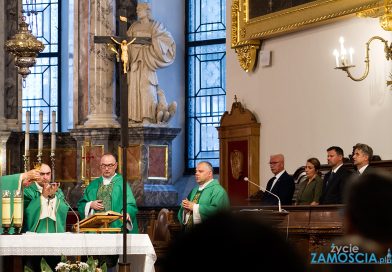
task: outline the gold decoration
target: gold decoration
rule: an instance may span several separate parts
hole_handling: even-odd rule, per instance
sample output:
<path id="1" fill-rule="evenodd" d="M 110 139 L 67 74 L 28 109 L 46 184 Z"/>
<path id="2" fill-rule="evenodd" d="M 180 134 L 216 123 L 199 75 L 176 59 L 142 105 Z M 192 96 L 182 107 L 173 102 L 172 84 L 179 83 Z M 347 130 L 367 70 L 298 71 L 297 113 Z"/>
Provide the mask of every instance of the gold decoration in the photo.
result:
<path id="1" fill-rule="evenodd" d="M 38 54 L 44 50 L 44 44 L 31 34 L 32 33 L 28 29 L 29 24 L 25 22 L 26 19 L 23 15 L 19 28 L 18 32 L 9 40 L 5 41 L 5 49 L 12 54 L 15 58 L 15 66 L 18 67 L 18 73 L 25 79 L 30 72 L 29 68 L 32 67 L 36 62 L 36 58 Z"/>
<path id="2" fill-rule="evenodd" d="M 250 7 L 252 7 L 249 1 L 260 1 L 258 0 L 233 0 L 231 11 L 231 46 L 237 53 L 242 68 L 247 71 L 253 70 L 257 53 L 262 39 L 268 38 L 299 30 L 329 22 L 334 19 L 338 19 L 344 16 L 351 15 L 372 9 L 384 7 L 386 3 L 391 3 L 392 0 L 385 0 L 386 2 L 380 0 L 321 0 L 313 1 L 275 12 L 268 12 L 264 15 L 252 18 L 248 17 L 251 12 Z M 385 25 L 389 25 L 389 17 L 383 20 Z"/>
<path id="3" fill-rule="evenodd" d="M 255 65 L 256 59 L 257 50 L 259 49 L 259 45 L 246 45 L 235 48 L 235 51 L 237 54 L 238 59 L 240 63 L 241 68 L 242 68 L 247 72 L 253 70 Z"/>
<path id="4" fill-rule="evenodd" d="M 243 176 L 243 157 L 244 157 L 242 152 L 238 150 L 233 150 L 230 154 L 230 163 L 232 175 L 233 178 L 237 180 L 239 179 L 242 174 Z"/>

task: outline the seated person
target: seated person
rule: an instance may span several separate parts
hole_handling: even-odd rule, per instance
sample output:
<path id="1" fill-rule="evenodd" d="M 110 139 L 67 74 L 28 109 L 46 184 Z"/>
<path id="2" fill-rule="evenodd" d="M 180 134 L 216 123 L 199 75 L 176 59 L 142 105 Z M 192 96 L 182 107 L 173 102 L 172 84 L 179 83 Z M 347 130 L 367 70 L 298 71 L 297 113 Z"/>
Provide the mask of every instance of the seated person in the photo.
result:
<path id="1" fill-rule="evenodd" d="M 320 161 L 316 158 L 309 158 L 306 163 L 305 170 L 307 178 L 299 184 L 299 190 L 297 196 L 296 205 L 318 205 L 320 196 L 322 192 L 323 182 L 319 174 L 320 166 Z"/>

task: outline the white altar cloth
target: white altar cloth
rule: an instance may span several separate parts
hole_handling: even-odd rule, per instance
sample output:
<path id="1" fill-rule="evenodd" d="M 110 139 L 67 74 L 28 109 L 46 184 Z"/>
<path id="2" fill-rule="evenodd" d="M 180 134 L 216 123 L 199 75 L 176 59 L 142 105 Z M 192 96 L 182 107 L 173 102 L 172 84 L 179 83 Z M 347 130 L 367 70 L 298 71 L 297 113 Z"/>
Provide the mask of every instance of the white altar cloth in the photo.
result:
<path id="1" fill-rule="evenodd" d="M 86 234 L 64 233 L 55 233 L 45 234 L 29 233 L 21 235 L 0 235 L 0 256 L 29 255 L 43 256 L 48 255 L 63 255 L 67 256 L 90 255 L 122 255 L 122 234 Z M 148 234 L 127 234 L 127 250 L 128 260 L 131 264 L 132 271 L 142 271 L 149 272 L 154 271 L 154 264 L 156 260 L 156 254 Z M 122 261 L 122 257 L 120 257 L 120 262 Z"/>

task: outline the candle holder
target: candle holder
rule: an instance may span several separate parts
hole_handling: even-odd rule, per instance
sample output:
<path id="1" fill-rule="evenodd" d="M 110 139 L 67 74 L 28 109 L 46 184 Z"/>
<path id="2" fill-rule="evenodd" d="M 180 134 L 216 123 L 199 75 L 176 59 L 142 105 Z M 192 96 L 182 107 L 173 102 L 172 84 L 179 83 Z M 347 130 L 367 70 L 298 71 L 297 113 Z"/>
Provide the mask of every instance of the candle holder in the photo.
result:
<path id="1" fill-rule="evenodd" d="M 51 159 L 51 164 L 52 178 L 53 183 L 55 180 L 55 151 L 53 150 L 51 150 L 50 161 Z"/>
<path id="2" fill-rule="evenodd" d="M 11 223 L 11 207 L 10 203 L 11 199 L 10 191 L 8 190 L 4 190 L 2 193 L 2 222 L 3 234 L 6 235 L 10 234 L 9 231 L 10 231 Z"/>
<path id="3" fill-rule="evenodd" d="M 361 81 L 365 79 L 368 75 L 369 73 L 369 65 L 370 59 L 369 54 L 371 41 L 378 40 L 383 43 L 384 43 L 384 50 L 385 56 L 387 60 L 392 60 L 392 43 L 388 46 L 388 41 L 378 36 L 373 36 L 375 37 L 370 38 L 366 45 L 365 66 L 365 70 L 362 76 L 361 76 L 357 78 L 352 75 L 349 70 L 351 68 L 356 66 L 352 65 L 347 65 L 347 62 L 346 55 L 340 56 L 339 55 L 335 49 L 334 54 L 336 58 L 336 65 L 338 65 L 340 61 L 340 66 L 335 67 L 335 69 L 338 69 L 343 71 L 346 72 L 347 76 L 354 81 Z M 392 84 L 392 80 L 388 80 L 390 81 L 387 81 L 387 86 L 391 86 Z M 340 57 L 342 59 L 339 61 Z"/>
<path id="4" fill-rule="evenodd" d="M 21 232 L 23 224 L 23 194 L 22 190 L 18 190 L 14 191 L 14 200 L 13 219 L 14 234 L 18 234 L 17 235 L 21 234 Z"/>
<path id="5" fill-rule="evenodd" d="M 41 165 L 42 161 L 42 151 L 38 151 L 37 156 L 37 160 L 40 165 Z"/>
<path id="6" fill-rule="evenodd" d="M 26 172 L 28 171 L 30 167 L 29 168 L 30 162 L 30 158 L 29 151 L 26 151 L 24 156 L 23 154 L 24 167 L 24 171 Z"/>

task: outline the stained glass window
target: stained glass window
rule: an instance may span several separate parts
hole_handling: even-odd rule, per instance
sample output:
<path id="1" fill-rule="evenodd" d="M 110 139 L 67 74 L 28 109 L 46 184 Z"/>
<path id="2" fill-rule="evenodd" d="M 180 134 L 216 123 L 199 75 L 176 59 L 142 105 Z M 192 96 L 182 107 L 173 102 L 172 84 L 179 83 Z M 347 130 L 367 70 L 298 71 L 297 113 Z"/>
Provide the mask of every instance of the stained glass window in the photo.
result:
<path id="1" fill-rule="evenodd" d="M 211 162 L 214 167 L 219 167 L 219 143 L 218 134 L 216 128 L 219 124 L 220 118 L 225 111 L 226 103 L 226 54 L 225 50 L 226 22 L 226 0 L 189 0 L 187 8 L 188 15 L 187 28 L 187 129 L 187 169 L 195 168 L 198 162 L 205 160 Z"/>
<path id="2" fill-rule="evenodd" d="M 36 1 L 23 0 L 23 9 L 26 20 L 33 35 L 39 40 L 44 43 L 45 47 L 44 51 L 38 55 L 35 66 L 30 68 L 31 74 L 27 76 L 26 81 L 22 87 L 22 129 L 25 129 L 26 115 L 28 109 L 31 113 L 31 120 L 30 131 L 38 131 L 38 121 L 39 111 L 43 109 L 43 128 L 45 132 L 50 132 L 51 115 L 51 110 L 58 112 L 60 88 L 59 66 L 60 64 L 60 46 L 59 39 L 60 20 L 59 1 L 43 0 L 34 0 Z M 59 112 L 56 120 L 60 120 Z"/>

